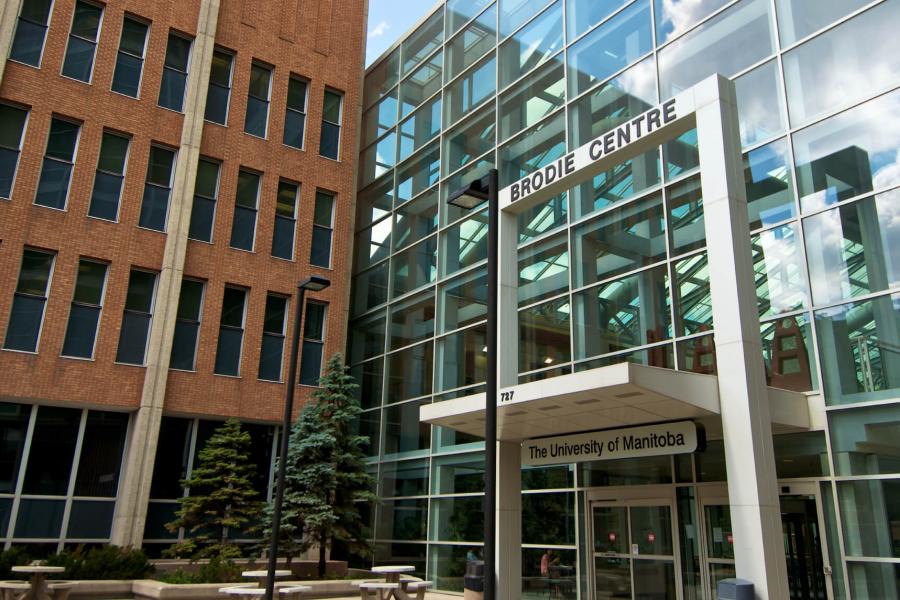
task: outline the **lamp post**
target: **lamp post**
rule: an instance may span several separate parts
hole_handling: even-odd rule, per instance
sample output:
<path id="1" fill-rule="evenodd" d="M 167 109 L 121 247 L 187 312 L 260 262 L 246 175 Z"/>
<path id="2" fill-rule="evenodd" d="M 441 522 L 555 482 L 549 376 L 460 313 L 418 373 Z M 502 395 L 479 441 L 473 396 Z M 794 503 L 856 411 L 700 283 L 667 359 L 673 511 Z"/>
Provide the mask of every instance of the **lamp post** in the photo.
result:
<path id="1" fill-rule="evenodd" d="M 277 560 L 278 541 L 282 508 L 288 449 L 295 388 L 297 384 L 297 367 L 299 351 L 300 332 L 305 296 L 305 291 L 321 291 L 330 286 L 331 281 L 323 277 L 313 275 L 305 279 L 298 284 L 298 289 L 295 318 L 293 330 L 285 406 L 283 419 L 272 518 L 270 547 L 268 559 L 265 599 L 272 600 L 274 595 L 275 575 Z"/>
<path id="2" fill-rule="evenodd" d="M 447 202 L 452 205 L 470 210 L 486 201 L 488 205 L 487 310 L 487 366 L 485 418 L 485 488 L 484 511 L 484 600 L 496 600 L 496 567 L 495 563 L 496 541 L 497 469 L 497 405 L 498 383 L 497 363 L 498 351 L 498 318 L 499 266 L 498 262 L 499 247 L 498 240 L 499 226 L 498 171 L 492 168 L 486 176 L 469 184 L 466 188 L 450 193 Z"/>

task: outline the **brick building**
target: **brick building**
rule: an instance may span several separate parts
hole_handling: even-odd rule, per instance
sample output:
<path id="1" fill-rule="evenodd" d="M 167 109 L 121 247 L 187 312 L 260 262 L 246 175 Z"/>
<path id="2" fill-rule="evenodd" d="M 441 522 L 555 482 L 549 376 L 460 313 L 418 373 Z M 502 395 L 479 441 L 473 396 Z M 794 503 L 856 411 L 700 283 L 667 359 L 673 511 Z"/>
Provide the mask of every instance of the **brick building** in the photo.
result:
<path id="1" fill-rule="evenodd" d="M 306 296 L 299 404 L 313 391 L 325 357 L 342 349 L 347 317 L 350 230 L 354 194 L 366 3 L 325 0 L 282 0 L 265 2 L 173 1 L 12 0 L 0 8 L 0 81 L 0 419 L 0 539 L 6 545 L 31 543 L 36 554 L 74 543 L 113 542 L 161 549 L 179 537 L 164 530 L 184 492 L 178 481 L 189 472 L 196 452 L 222 419 L 238 416 L 252 432 L 261 495 L 270 489 L 271 461 L 283 404 L 296 283 L 312 273 L 331 279 L 332 287 Z"/>

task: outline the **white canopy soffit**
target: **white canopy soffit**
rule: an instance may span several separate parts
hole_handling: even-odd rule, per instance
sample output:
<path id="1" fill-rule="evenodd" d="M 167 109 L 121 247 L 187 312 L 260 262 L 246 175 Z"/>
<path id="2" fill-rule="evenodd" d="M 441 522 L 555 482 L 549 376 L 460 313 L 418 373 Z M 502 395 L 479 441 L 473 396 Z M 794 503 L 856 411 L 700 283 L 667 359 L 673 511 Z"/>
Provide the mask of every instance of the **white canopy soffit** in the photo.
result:
<path id="1" fill-rule="evenodd" d="M 591 370 L 518 385 L 500 391 L 501 402 L 498 407 L 498 441 L 514 441 L 547 436 L 692 418 L 704 424 L 713 435 L 720 427 L 720 403 L 717 376 L 707 375 L 628 363 L 621 363 Z M 484 437 L 485 393 L 420 406 L 420 420 L 479 437 Z M 809 405 L 810 400 L 805 394 L 768 387 L 773 432 L 804 431 L 812 428 Z"/>

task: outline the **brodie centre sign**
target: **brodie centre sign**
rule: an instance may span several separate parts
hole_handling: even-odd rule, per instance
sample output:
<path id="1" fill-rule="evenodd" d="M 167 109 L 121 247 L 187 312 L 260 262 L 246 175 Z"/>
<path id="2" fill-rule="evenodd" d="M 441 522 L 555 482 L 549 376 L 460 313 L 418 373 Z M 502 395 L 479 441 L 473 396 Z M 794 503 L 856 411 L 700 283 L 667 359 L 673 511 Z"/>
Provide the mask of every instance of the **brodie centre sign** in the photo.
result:
<path id="1" fill-rule="evenodd" d="M 651 456 L 690 453 L 697 450 L 700 441 L 696 424 L 691 421 L 675 422 L 628 428 L 607 430 L 537 439 L 527 440 L 522 443 L 522 464 L 530 466 L 550 465 L 554 464 Z"/>

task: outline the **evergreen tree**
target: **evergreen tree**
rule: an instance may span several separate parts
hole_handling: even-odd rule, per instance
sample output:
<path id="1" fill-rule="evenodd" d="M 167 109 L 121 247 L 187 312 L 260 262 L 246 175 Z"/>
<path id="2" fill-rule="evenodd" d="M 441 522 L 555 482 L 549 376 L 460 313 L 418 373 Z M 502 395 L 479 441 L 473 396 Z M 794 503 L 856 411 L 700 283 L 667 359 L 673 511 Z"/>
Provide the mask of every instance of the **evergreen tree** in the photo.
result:
<path id="1" fill-rule="evenodd" d="M 176 514 L 176 520 L 166 525 L 171 532 L 183 527 L 192 534 L 192 546 L 196 548 L 193 558 L 208 557 L 218 557 L 227 558 L 241 555 L 239 549 L 228 541 L 227 532 L 244 531 L 245 526 L 260 514 L 262 506 L 253 487 L 251 478 L 254 468 L 250 458 L 251 437 L 248 432 L 242 430 L 239 422 L 235 419 L 230 419 L 217 429 L 198 455 L 198 462 L 189 479 L 182 480 L 181 484 L 189 489 L 189 495 L 179 499 L 180 507 Z"/>

